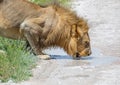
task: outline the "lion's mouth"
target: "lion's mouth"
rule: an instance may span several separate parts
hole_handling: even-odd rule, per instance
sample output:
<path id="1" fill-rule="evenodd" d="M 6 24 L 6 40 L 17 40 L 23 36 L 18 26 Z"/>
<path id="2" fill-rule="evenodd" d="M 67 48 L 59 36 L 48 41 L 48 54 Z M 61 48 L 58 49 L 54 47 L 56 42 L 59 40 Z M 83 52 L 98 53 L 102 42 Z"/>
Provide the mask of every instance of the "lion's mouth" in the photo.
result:
<path id="1" fill-rule="evenodd" d="M 87 48 L 78 54 L 81 54 L 79 55 L 86 57 L 84 56 L 89 56 L 91 54 L 91 50 L 88 48 Z"/>
<path id="2" fill-rule="evenodd" d="M 85 49 L 81 52 L 77 52 L 76 54 L 76 58 L 79 58 L 85 56 L 83 57 L 88 56 L 91 54 L 91 50 L 88 48 L 86 49 Z"/>
<path id="3" fill-rule="evenodd" d="M 77 58 L 81 57 L 79 53 L 77 51 L 76 55 L 76 59 Z"/>
<path id="4" fill-rule="evenodd" d="M 80 52 L 76 52 L 73 56 L 74 59 L 80 59 L 81 57 L 85 57 L 90 55 L 91 54 L 91 50 L 88 48 L 84 49 L 84 50 Z"/>

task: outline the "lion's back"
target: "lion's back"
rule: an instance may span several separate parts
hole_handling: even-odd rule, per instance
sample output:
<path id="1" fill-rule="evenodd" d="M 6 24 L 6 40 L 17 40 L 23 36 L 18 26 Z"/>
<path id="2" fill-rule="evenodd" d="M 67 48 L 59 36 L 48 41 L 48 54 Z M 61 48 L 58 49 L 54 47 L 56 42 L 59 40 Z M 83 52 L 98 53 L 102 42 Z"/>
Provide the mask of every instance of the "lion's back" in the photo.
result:
<path id="1" fill-rule="evenodd" d="M 1 9 L 0 10 L 2 13 L 2 14 L 4 17 L 5 18 L 9 21 L 10 21 L 11 25 L 13 26 L 17 26 L 21 24 L 26 18 L 37 17 L 38 17 L 40 13 L 37 11 L 39 8 L 39 6 L 26 1 L 27 0 L 0 0 L 1 3 L 0 6 Z"/>
<path id="2" fill-rule="evenodd" d="M 38 12 L 39 8 L 40 10 L 39 5 L 36 5 L 27 1 L 28 0 L 0 0 L 0 36 L 6 37 L 8 38 L 17 39 L 21 38 L 21 36 L 23 37 L 19 30 L 20 28 L 20 26 L 24 21 L 25 20 L 29 18 L 34 18 L 39 16 L 40 12 L 39 10 Z"/>

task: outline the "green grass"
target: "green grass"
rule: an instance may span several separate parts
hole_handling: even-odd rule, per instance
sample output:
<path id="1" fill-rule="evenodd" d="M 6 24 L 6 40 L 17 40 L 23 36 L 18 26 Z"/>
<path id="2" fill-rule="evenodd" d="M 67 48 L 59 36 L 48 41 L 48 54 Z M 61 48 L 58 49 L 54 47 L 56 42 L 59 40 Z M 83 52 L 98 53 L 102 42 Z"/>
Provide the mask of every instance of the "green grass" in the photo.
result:
<path id="1" fill-rule="evenodd" d="M 3 54 L 0 54 L 0 81 L 1 79 L 4 83 L 5 82 L 11 79 L 12 80 L 15 82 L 16 82 L 28 79 L 32 74 L 30 71 L 35 65 L 36 60 L 37 58 L 25 50 L 24 51 L 24 46 L 25 42 L 17 40 L 13 40 L 4 38 L 0 38 L 0 49 L 1 49 L 7 53 Z"/>
<path id="2" fill-rule="evenodd" d="M 43 5 L 56 1 L 64 5 L 66 5 L 68 1 L 71 1 L 69 0 L 28 0 L 31 1 L 37 4 Z"/>

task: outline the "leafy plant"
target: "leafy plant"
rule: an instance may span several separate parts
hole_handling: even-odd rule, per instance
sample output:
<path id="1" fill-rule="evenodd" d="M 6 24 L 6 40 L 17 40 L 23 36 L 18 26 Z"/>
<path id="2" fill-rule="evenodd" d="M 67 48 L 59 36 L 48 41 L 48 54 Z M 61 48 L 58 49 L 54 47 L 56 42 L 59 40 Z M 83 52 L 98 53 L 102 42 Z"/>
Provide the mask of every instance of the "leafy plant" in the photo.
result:
<path id="1" fill-rule="evenodd" d="M 0 50 L 1 48 L 4 52 L 5 50 L 5 53 L 0 54 L 0 80 L 2 80 L 4 82 L 10 80 L 10 79 L 16 82 L 19 81 L 27 79 L 32 75 L 30 71 L 30 68 L 31 70 L 34 65 L 35 67 L 35 62 L 37 58 L 29 53 L 28 51 L 24 50 L 24 46 L 25 42 L 18 40 L 13 40 L 4 38 L 0 38 Z"/>

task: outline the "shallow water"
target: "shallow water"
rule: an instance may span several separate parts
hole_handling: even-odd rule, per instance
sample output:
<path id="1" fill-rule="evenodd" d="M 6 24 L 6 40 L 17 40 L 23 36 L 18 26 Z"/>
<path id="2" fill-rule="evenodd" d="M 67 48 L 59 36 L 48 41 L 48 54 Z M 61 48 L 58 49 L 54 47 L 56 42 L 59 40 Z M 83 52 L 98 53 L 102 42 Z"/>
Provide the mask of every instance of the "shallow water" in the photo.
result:
<path id="1" fill-rule="evenodd" d="M 89 63 L 89 65 L 98 66 L 107 65 L 108 63 L 108 65 L 116 61 L 120 60 L 120 58 L 119 57 L 111 56 L 106 56 L 102 53 L 101 52 L 103 51 L 98 50 L 100 49 L 94 48 L 92 50 L 92 54 L 89 56 L 80 58 L 80 61 L 84 63 L 87 62 L 85 63 Z M 51 55 L 52 60 L 53 59 L 60 60 L 65 60 L 63 59 L 69 60 L 73 60 L 74 61 L 72 57 L 66 54 L 63 50 L 63 49 L 58 48 L 56 49 L 51 49 L 45 50 L 46 53 Z"/>

